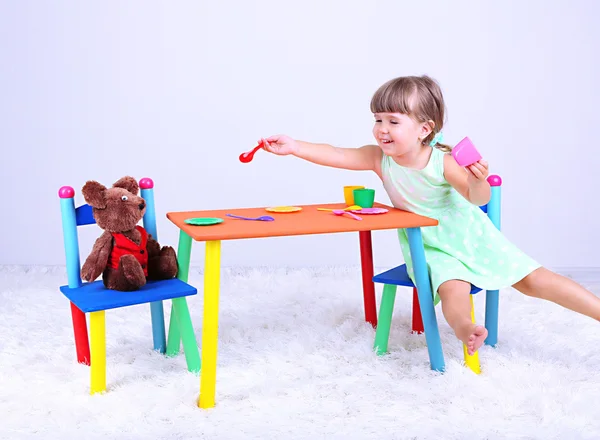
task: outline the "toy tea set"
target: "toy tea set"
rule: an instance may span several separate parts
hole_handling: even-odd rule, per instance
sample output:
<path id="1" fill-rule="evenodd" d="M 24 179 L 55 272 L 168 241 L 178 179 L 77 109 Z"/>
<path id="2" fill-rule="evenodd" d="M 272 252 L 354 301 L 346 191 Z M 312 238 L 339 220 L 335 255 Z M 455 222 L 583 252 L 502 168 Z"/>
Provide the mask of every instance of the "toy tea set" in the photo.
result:
<path id="1" fill-rule="evenodd" d="M 317 208 L 317 210 L 332 212 L 334 215 L 341 216 L 347 215 L 356 220 L 363 220 L 358 214 L 370 215 L 387 213 L 389 211 L 384 208 L 373 207 L 375 195 L 375 190 L 362 186 L 350 185 L 344 187 L 344 199 L 347 207 L 343 209 Z M 464 168 L 480 160 L 482 157 L 468 137 L 465 137 L 452 149 L 451 154 L 458 164 Z M 206 226 L 222 223 L 225 219 L 217 218 L 190 218 L 185 220 L 185 223 L 197 226 Z M 265 208 L 266 212 L 277 213 L 291 213 L 300 212 L 303 208 L 296 206 L 278 206 Z M 239 159 L 241 163 L 248 163 L 252 161 L 256 152 L 263 147 L 262 141 L 250 151 L 240 154 Z M 274 217 L 267 215 L 256 217 L 247 217 L 230 214 L 226 214 L 227 217 L 248 221 L 275 221 Z"/>

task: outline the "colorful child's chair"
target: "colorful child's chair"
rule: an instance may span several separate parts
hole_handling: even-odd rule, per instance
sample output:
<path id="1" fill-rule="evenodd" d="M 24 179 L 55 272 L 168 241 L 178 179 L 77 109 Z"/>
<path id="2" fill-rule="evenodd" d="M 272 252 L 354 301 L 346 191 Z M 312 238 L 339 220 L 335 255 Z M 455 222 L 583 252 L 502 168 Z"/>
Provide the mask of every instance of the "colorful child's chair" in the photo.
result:
<path id="1" fill-rule="evenodd" d="M 123 292 L 106 289 L 102 280 L 82 284 L 80 273 L 80 259 L 77 227 L 96 223 L 92 213 L 92 209 L 87 203 L 75 208 L 74 201 L 75 190 L 69 186 L 62 186 L 59 191 L 68 281 L 68 285 L 59 287 L 61 291 L 70 301 L 78 362 L 91 366 L 91 378 L 90 393 L 103 392 L 106 388 L 105 310 L 146 303 L 150 303 L 154 349 L 161 353 L 166 353 L 166 341 L 162 300 L 172 299 L 171 321 L 169 331 L 177 335 L 181 334 L 188 370 L 192 372 L 200 372 L 200 358 L 186 297 L 197 293 L 196 288 L 177 278 L 158 281 L 149 280 L 141 289 L 131 292 Z M 157 233 L 153 189 L 153 181 L 148 178 L 140 179 L 141 196 L 146 200 L 147 208 L 143 220 L 143 227 L 157 240 Z M 85 313 L 90 313 L 90 327 L 91 353 L 88 338 L 87 325 Z M 167 353 L 172 356 L 177 353 Z"/>
<path id="2" fill-rule="evenodd" d="M 432 301 L 427 301 L 429 307 L 421 308 L 419 300 L 419 293 L 407 273 L 406 265 L 404 264 L 372 277 L 374 282 L 384 284 L 374 344 L 374 351 L 380 355 L 385 354 L 387 350 L 397 286 L 413 287 L 412 331 L 418 333 L 425 332 L 430 360 L 431 368 L 437 371 L 445 371 L 445 365 L 436 316 Z M 487 290 L 486 298 L 485 325 L 488 331 L 488 335 L 485 341 L 486 345 L 495 346 L 497 342 L 498 326 L 498 312 L 499 290 Z M 491 175 L 487 179 L 491 186 L 491 198 L 487 205 L 481 206 L 495 226 L 500 230 L 501 189 L 502 179 L 496 175 Z M 463 343 L 464 360 L 467 366 L 476 373 L 480 374 L 480 366 L 478 352 L 473 355 L 469 355 Z M 473 295 L 482 290 L 476 286 L 472 286 L 471 293 L 471 318 L 474 322 L 474 310 Z M 429 325 L 424 326 L 423 320 Z"/>

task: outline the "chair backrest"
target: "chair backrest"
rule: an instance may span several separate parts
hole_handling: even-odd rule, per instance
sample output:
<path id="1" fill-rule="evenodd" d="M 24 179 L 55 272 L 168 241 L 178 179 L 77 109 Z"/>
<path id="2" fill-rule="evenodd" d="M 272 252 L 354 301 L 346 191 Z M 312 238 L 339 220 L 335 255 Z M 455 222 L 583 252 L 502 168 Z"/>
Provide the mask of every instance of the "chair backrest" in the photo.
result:
<path id="1" fill-rule="evenodd" d="M 496 175 L 489 175 L 487 180 L 491 187 L 491 196 L 489 202 L 485 205 L 480 206 L 481 210 L 486 213 L 494 225 L 500 230 L 501 228 L 501 190 L 502 180 L 500 176 Z"/>
<path id="2" fill-rule="evenodd" d="M 61 206 L 62 224 L 68 282 L 68 286 L 71 288 L 81 287 L 82 283 L 80 275 L 80 257 L 77 227 L 96 223 L 92 211 L 92 207 L 86 203 L 75 208 L 74 199 L 75 192 L 73 188 L 69 186 L 64 186 L 59 189 L 59 195 Z M 145 214 L 143 218 L 143 226 L 153 238 L 158 239 L 157 234 L 155 209 L 153 188 L 154 184 L 151 178 L 142 178 L 139 182 L 139 186 L 141 190 L 141 196 L 145 201 L 147 206 Z"/>

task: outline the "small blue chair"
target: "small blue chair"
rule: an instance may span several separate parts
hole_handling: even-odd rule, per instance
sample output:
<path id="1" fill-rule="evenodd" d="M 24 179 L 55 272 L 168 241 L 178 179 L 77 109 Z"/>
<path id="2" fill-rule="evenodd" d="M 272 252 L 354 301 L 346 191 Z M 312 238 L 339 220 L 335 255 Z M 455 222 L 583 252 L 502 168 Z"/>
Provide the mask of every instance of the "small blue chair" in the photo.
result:
<path id="1" fill-rule="evenodd" d="M 422 310 L 419 303 L 417 289 L 408 275 L 406 265 L 404 264 L 374 276 L 373 281 L 384 285 L 380 307 L 374 345 L 375 352 L 379 355 L 387 353 L 392 316 L 396 293 L 398 286 L 413 287 L 413 303 L 412 324 L 413 332 L 420 333 L 427 331 L 426 335 L 431 368 L 437 371 L 445 371 L 445 363 L 439 335 L 436 314 L 432 304 L 429 309 Z M 499 290 L 487 290 L 486 298 L 485 325 L 488 331 L 488 335 L 485 341 L 486 345 L 493 346 L 497 345 Z M 500 230 L 501 192 L 502 179 L 496 175 L 491 175 L 487 179 L 491 186 L 491 197 L 489 203 L 480 207 L 488 216 L 495 226 Z M 465 345 L 463 349 L 466 365 L 476 373 L 480 374 L 480 368 L 478 352 L 469 356 Z M 482 290 L 472 285 L 471 294 L 471 317 L 474 322 L 473 295 Z M 422 325 L 424 320 L 427 325 Z"/>
<path id="2" fill-rule="evenodd" d="M 60 290 L 70 302 L 78 362 L 91 366 L 91 377 L 90 393 L 103 392 L 106 388 L 105 310 L 141 304 L 150 303 L 154 349 L 164 354 L 166 350 L 166 342 L 163 307 L 163 300 L 172 299 L 171 326 L 176 325 L 181 334 L 188 368 L 189 371 L 196 372 L 200 371 L 200 357 L 187 304 L 186 297 L 198 293 L 196 288 L 177 278 L 157 281 L 149 280 L 145 286 L 134 292 L 124 292 L 106 289 L 102 280 L 82 284 L 80 273 L 80 257 L 77 227 L 96 223 L 92 213 L 92 208 L 87 203 L 75 208 L 74 200 L 75 190 L 69 186 L 62 186 L 59 191 L 68 281 L 68 285 L 61 286 Z M 145 199 L 147 206 L 143 221 L 144 228 L 157 240 L 157 233 L 153 189 L 153 181 L 148 178 L 140 179 L 141 196 Z M 87 330 L 86 313 L 90 313 L 90 326 L 91 354 Z"/>

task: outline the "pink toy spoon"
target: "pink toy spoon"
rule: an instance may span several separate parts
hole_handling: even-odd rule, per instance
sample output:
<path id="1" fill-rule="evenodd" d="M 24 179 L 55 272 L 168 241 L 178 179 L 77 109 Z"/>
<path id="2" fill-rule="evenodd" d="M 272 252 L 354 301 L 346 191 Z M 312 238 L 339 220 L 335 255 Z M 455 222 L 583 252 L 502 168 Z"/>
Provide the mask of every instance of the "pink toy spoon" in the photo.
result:
<path id="1" fill-rule="evenodd" d="M 242 153 L 239 157 L 240 162 L 244 163 L 248 163 L 253 160 L 254 155 L 259 149 L 263 148 L 263 142 L 260 142 L 254 149 L 249 152 Z"/>
<path id="2" fill-rule="evenodd" d="M 342 215 L 346 214 L 350 216 L 356 220 L 362 220 L 362 218 L 348 211 L 340 210 L 336 209 L 331 211 L 336 215 Z"/>

